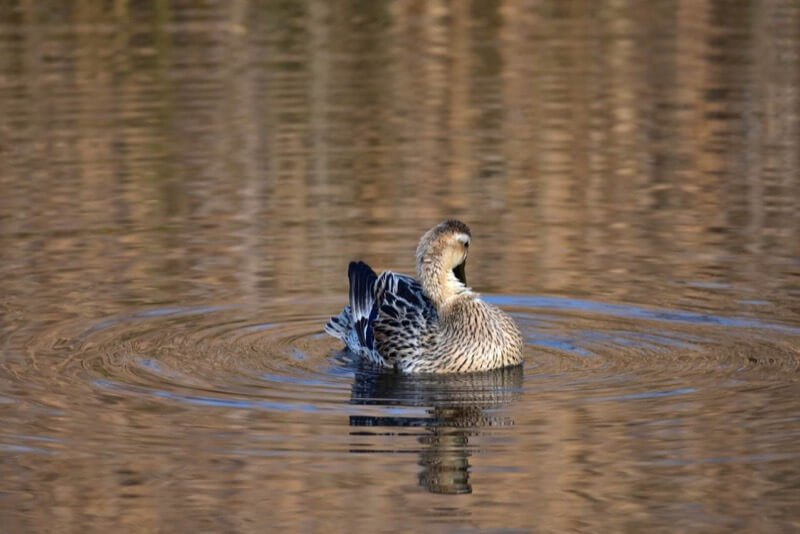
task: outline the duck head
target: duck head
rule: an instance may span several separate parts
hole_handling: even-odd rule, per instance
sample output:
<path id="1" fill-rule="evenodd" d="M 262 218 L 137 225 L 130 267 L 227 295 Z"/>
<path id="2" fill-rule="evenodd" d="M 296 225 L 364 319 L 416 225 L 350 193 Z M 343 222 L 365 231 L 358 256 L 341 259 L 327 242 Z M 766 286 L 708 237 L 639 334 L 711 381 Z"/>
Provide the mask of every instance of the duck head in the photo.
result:
<path id="1" fill-rule="evenodd" d="M 421 238 L 416 251 L 416 265 L 417 275 L 427 295 L 439 307 L 452 297 L 468 291 L 465 269 L 465 265 L 471 240 L 471 233 L 468 226 L 461 221 L 453 220 L 447 220 L 428 230 Z"/>

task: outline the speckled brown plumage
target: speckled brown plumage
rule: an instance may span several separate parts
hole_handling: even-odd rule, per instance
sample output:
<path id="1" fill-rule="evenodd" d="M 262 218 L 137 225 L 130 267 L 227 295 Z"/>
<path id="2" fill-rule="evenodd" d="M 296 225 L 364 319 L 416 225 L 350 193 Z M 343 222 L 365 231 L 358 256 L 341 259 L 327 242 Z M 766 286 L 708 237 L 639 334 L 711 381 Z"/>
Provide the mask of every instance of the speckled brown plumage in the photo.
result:
<path id="1" fill-rule="evenodd" d="M 485 302 L 466 285 L 465 264 L 471 240 L 470 229 L 461 221 L 447 220 L 426 232 L 420 240 L 416 254 L 417 279 L 388 271 L 378 276 L 363 262 L 351 262 L 348 274 L 350 279 L 350 305 L 326 325 L 325 331 L 343 341 L 350 350 L 371 362 L 411 373 L 427 372 L 436 373 L 481 371 L 519 364 L 521 360 L 522 337 L 512 319 L 499 309 Z"/>

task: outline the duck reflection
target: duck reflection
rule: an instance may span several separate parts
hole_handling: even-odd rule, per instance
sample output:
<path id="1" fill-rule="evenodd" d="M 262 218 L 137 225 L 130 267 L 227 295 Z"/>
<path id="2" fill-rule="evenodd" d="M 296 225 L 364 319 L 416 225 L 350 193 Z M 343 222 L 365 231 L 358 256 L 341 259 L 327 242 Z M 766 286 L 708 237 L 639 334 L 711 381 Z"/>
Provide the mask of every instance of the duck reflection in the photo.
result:
<path id="1" fill-rule="evenodd" d="M 425 430 L 418 436 L 420 473 L 419 484 L 430 492 L 449 494 L 471 493 L 472 489 L 469 478 L 471 450 L 469 444 L 470 437 L 480 434 L 483 427 L 513 425 L 513 420 L 492 410 L 510 403 L 520 395 L 523 377 L 522 365 L 480 373 L 429 375 L 406 375 L 360 365 L 356 372 L 351 394 L 351 403 L 358 405 L 376 405 L 406 407 L 426 407 L 427 416 L 418 417 L 398 416 L 350 416 L 351 427 L 411 427 Z M 396 431 L 375 431 L 361 430 L 351 432 L 351 435 L 397 435 Z M 387 452 L 370 449 L 358 449 L 351 452 Z"/>

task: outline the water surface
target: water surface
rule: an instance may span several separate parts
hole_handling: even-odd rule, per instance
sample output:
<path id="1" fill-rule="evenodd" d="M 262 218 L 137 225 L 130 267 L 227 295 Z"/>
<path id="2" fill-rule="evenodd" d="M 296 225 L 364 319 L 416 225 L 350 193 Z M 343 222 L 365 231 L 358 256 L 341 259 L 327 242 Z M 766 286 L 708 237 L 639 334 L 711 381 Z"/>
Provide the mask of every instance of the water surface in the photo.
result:
<path id="1" fill-rule="evenodd" d="M 792 0 L 620 2 L 575 1 L 133 2 L 0 2 L 0 462 L 0 516 L 6 532 L 191 532 L 471 530 L 687 532 L 786 532 L 800 528 L 800 9 Z M 346 262 L 358 257 L 378 268 L 412 272 L 415 243 L 424 230 L 449 216 L 464 219 L 474 230 L 468 277 L 476 290 L 514 316 L 525 336 L 525 364 L 517 369 L 454 377 L 402 377 L 358 366 L 321 327 L 347 301 Z"/>

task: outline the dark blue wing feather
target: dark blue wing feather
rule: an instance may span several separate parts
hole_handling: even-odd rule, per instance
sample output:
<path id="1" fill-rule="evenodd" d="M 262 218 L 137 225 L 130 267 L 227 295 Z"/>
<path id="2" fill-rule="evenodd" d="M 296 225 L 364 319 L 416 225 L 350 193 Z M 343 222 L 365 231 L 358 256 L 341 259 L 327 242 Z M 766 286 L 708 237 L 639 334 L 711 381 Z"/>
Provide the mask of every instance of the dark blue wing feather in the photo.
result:
<path id="1" fill-rule="evenodd" d="M 362 347 L 374 348 L 374 336 L 372 328 L 377 312 L 377 308 L 375 304 L 375 283 L 377 279 L 376 273 L 364 262 L 350 262 L 348 273 L 350 284 L 350 305 L 355 329 Z"/>

